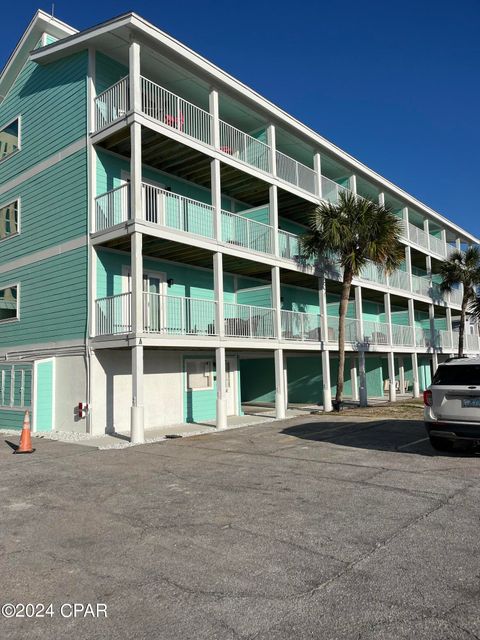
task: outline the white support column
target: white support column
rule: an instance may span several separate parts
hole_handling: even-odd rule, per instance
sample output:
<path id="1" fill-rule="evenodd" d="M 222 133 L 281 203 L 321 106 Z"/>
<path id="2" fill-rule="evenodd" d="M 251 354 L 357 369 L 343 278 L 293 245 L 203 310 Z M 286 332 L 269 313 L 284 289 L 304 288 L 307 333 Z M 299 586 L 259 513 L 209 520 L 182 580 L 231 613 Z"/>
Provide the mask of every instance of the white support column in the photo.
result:
<path id="1" fill-rule="evenodd" d="M 219 95 L 217 90 L 211 87 L 209 95 L 209 112 L 212 117 L 211 120 L 211 131 L 210 133 L 212 146 L 216 149 L 220 149 L 220 140 L 219 117 Z"/>
<path id="2" fill-rule="evenodd" d="M 216 384 L 217 388 L 216 409 L 216 428 L 220 430 L 227 428 L 227 413 L 226 390 L 226 374 L 225 351 L 225 347 L 217 347 L 215 351 L 216 371 Z"/>
<path id="3" fill-rule="evenodd" d="M 432 260 L 430 255 L 426 255 L 425 257 L 426 269 L 427 272 L 430 280 L 431 282 L 432 274 Z"/>
<path id="4" fill-rule="evenodd" d="M 143 349 L 142 340 L 137 335 L 143 332 L 143 276 L 142 233 L 134 232 L 131 237 L 131 318 L 133 339 L 132 354 L 132 396 L 130 438 L 133 443 L 144 443 L 144 372 Z"/>
<path id="5" fill-rule="evenodd" d="M 141 112 L 142 108 L 141 76 L 140 53 L 140 46 L 138 42 L 132 41 L 129 46 L 129 94 L 130 98 L 129 103 L 130 110 L 137 112 Z"/>
<path id="6" fill-rule="evenodd" d="M 409 288 L 412 293 L 413 291 L 413 280 L 411 256 L 411 247 L 409 246 L 405 246 L 405 257 L 406 269 L 408 276 L 409 284 Z"/>
<path id="7" fill-rule="evenodd" d="M 380 205 L 383 206 L 385 206 L 385 194 L 382 192 L 380 192 L 378 196 L 378 200 Z"/>
<path id="8" fill-rule="evenodd" d="M 444 255 L 447 256 L 447 251 L 448 253 L 447 246 L 447 236 L 446 229 L 444 228 L 442 228 L 440 232 L 441 241 L 442 241 L 444 248 Z"/>
<path id="9" fill-rule="evenodd" d="M 141 140 L 142 132 L 140 123 L 133 123 L 130 125 L 131 147 L 130 170 L 130 218 L 133 220 L 143 219 L 142 188 L 142 145 Z"/>
<path id="10" fill-rule="evenodd" d="M 429 303 L 429 321 L 432 351 L 432 360 L 433 374 L 438 367 L 438 362 L 437 345 L 435 325 L 435 318 L 434 305 Z"/>
<path id="11" fill-rule="evenodd" d="M 273 242 L 272 244 L 275 257 L 280 255 L 279 239 L 278 228 L 278 189 L 276 185 L 271 185 L 269 188 L 269 210 L 270 214 L 269 219 L 270 225 L 272 226 Z"/>
<path id="12" fill-rule="evenodd" d="M 352 174 L 349 179 L 349 183 L 350 191 L 355 194 L 357 194 L 357 179 L 355 174 Z"/>
<path id="13" fill-rule="evenodd" d="M 225 328 L 224 315 L 224 297 L 223 274 L 223 254 L 217 251 L 213 256 L 214 295 L 216 305 L 215 310 L 215 316 L 216 332 L 218 336 L 223 337 Z"/>
<path id="14" fill-rule="evenodd" d="M 453 333 L 452 316 L 452 312 L 450 307 L 446 307 L 446 315 L 447 329 L 449 333 L 449 340 L 451 347 L 450 355 L 454 355 L 455 351 L 454 346 L 454 337 Z"/>
<path id="15" fill-rule="evenodd" d="M 409 216 L 408 207 L 404 207 L 402 210 L 402 214 L 404 226 L 404 230 L 405 238 L 409 239 Z"/>
<path id="16" fill-rule="evenodd" d="M 328 342 L 328 313 L 326 297 L 325 278 L 321 277 L 319 280 L 319 306 L 321 317 L 321 334 L 323 345 L 322 356 L 322 369 L 323 391 L 323 403 L 324 411 L 328 412 L 332 411 L 331 379 L 330 372 L 329 347 Z"/>
<path id="17" fill-rule="evenodd" d="M 408 312 L 409 324 L 412 328 L 414 345 L 413 346 L 415 349 L 417 345 L 416 340 L 416 332 L 415 317 L 414 300 L 410 297 L 407 302 L 408 308 Z"/>
<path id="18" fill-rule="evenodd" d="M 366 372 L 365 361 L 366 357 L 364 351 L 358 351 L 359 363 L 359 398 L 360 406 L 364 407 L 368 405 L 368 393 L 366 377 Z"/>
<path id="19" fill-rule="evenodd" d="M 267 142 L 270 148 L 270 168 L 271 174 L 275 177 L 277 173 L 276 166 L 276 132 L 274 124 L 270 124 L 267 128 Z"/>
<path id="20" fill-rule="evenodd" d="M 399 393 L 403 395 L 404 393 L 405 395 L 405 374 L 404 359 L 402 355 L 398 356 L 399 379 Z"/>
<path id="21" fill-rule="evenodd" d="M 358 374 L 355 354 L 352 353 L 350 363 L 351 361 L 351 366 L 350 370 L 351 374 L 352 398 L 353 401 L 359 401 L 358 378 Z"/>
<path id="22" fill-rule="evenodd" d="M 284 419 L 286 415 L 286 401 L 285 378 L 285 367 L 283 349 L 277 349 L 274 351 L 275 373 L 275 381 L 276 387 L 275 404 L 276 419 Z"/>
<path id="23" fill-rule="evenodd" d="M 318 152 L 314 154 L 314 168 L 316 175 L 316 195 L 322 200 L 322 177 L 321 160 L 321 156 Z"/>
<path id="24" fill-rule="evenodd" d="M 461 251 L 462 247 L 462 243 L 461 238 L 457 238 L 455 241 L 456 250 Z"/>
<path id="25" fill-rule="evenodd" d="M 413 397 L 417 399 L 420 395 L 420 391 L 418 365 L 418 360 L 417 353 L 413 352 L 411 356 L 412 362 L 413 386 Z"/>
<path id="26" fill-rule="evenodd" d="M 354 286 L 355 304 L 355 311 L 357 323 L 358 338 L 359 342 L 363 344 L 364 342 L 363 313 L 362 292 L 362 286 Z"/>
<path id="27" fill-rule="evenodd" d="M 272 299 L 274 311 L 275 323 L 275 335 L 278 340 L 282 338 L 281 323 L 281 293 L 280 270 L 278 266 L 271 267 L 272 296 Z"/>
<path id="28" fill-rule="evenodd" d="M 212 159 L 210 164 L 211 168 L 211 191 L 212 205 L 214 209 L 214 233 L 217 241 L 222 241 L 221 212 L 221 170 L 220 161 L 217 159 Z"/>
<path id="29" fill-rule="evenodd" d="M 430 240 L 429 225 L 429 221 L 428 219 L 424 219 L 423 226 L 424 227 L 424 231 L 427 235 L 427 238 L 428 248 L 430 248 Z"/>
<path id="30" fill-rule="evenodd" d="M 392 343 L 393 343 L 392 334 L 391 302 L 389 292 L 384 295 L 384 303 L 388 337 L 388 343 L 391 349 L 388 353 L 388 364 L 389 386 L 389 402 L 396 402 L 395 374 L 395 358 Z"/>

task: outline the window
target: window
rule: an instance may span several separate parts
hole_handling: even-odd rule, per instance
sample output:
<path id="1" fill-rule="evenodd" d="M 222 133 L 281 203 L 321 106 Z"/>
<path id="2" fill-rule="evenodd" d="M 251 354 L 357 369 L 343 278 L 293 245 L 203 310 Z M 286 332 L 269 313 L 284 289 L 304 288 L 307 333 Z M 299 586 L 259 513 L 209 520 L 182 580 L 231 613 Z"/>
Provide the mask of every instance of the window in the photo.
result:
<path id="1" fill-rule="evenodd" d="M 19 233 L 19 205 L 18 200 L 0 207 L 0 240 Z"/>
<path id="2" fill-rule="evenodd" d="M 0 322 L 10 320 L 18 319 L 18 302 L 17 295 L 19 286 L 15 285 L 0 289 Z"/>
<path id="3" fill-rule="evenodd" d="M 185 364 L 186 368 L 186 382 L 187 390 L 202 390 L 213 389 L 213 364 L 211 360 L 191 359 L 193 360 L 187 360 Z"/>
<path id="4" fill-rule="evenodd" d="M 474 385 L 480 385 L 480 365 L 474 364 L 465 364 L 444 365 L 439 366 L 434 376 L 432 383 L 434 385 L 463 386 Z"/>
<path id="5" fill-rule="evenodd" d="M 19 119 L 17 119 L 0 129 L 0 161 L 17 151 L 20 147 L 20 138 Z"/>

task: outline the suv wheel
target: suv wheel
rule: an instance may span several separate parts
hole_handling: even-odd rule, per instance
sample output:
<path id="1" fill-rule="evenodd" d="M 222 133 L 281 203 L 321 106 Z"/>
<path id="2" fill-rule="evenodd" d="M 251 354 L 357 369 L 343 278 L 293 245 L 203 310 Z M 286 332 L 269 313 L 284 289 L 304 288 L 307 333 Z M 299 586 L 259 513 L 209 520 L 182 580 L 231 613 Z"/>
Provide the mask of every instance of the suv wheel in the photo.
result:
<path id="1" fill-rule="evenodd" d="M 430 442 L 433 448 L 438 451 L 445 452 L 451 452 L 454 447 L 454 442 L 446 438 L 438 437 L 434 436 L 430 436 Z"/>

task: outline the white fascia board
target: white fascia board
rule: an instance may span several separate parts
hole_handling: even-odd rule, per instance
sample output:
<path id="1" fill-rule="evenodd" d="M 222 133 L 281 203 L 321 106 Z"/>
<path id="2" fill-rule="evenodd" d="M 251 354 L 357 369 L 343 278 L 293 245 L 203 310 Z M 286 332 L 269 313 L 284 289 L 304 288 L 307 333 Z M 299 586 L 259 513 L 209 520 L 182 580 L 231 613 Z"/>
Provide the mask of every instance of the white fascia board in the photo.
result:
<path id="1" fill-rule="evenodd" d="M 463 238 L 479 244 L 480 239 L 473 235 L 423 203 L 326 139 L 268 100 L 182 43 L 162 31 L 135 13 L 129 13 L 80 33 L 31 53 L 31 60 L 47 62 L 71 47 L 79 48 L 79 45 L 86 46 L 91 39 L 125 26 L 129 26 L 140 34 L 153 40 L 173 51 L 187 62 L 227 88 L 242 101 L 249 100 L 255 108 L 261 108 L 268 117 L 272 117 L 296 132 L 310 144 L 318 146 L 329 152 L 340 161 L 347 164 L 354 171 L 401 199 L 408 206 L 420 210 Z"/>
<path id="2" fill-rule="evenodd" d="M 23 34 L 3 69 L 0 74 L 0 102 L 2 101 L 16 77 L 28 58 L 31 48 L 36 45 L 42 34 L 46 32 L 60 39 L 73 35 L 78 32 L 70 26 L 41 10 L 37 10 L 32 20 Z"/>

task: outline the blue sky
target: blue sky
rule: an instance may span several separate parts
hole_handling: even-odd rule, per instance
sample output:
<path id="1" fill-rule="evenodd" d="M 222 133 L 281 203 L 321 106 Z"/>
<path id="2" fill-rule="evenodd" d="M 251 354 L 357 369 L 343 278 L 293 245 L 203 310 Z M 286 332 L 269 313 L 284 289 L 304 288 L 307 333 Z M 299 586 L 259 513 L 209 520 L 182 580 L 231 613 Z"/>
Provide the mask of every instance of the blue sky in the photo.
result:
<path id="1" fill-rule="evenodd" d="M 392 2 L 345 0 L 341 3 L 307 0 L 292 3 L 279 0 L 275 3 L 249 0 L 225 3 L 210 1 L 155 2 L 143 0 L 112 0 L 74 2 L 63 0 L 55 2 L 55 15 L 76 28 L 82 29 L 132 9 L 208 58 L 384 176 L 478 236 L 480 232 L 480 217 L 477 197 L 479 166 L 477 150 L 480 145 L 478 118 L 480 91 L 480 39 L 478 35 L 480 4 L 477 0 L 464 0 L 460 4 L 439 0 Z M 0 45 L 0 63 L 2 67 L 37 7 L 50 11 L 52 2 L 19 0 L 3 10 L 5 28 Z"/>

